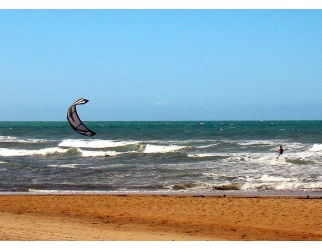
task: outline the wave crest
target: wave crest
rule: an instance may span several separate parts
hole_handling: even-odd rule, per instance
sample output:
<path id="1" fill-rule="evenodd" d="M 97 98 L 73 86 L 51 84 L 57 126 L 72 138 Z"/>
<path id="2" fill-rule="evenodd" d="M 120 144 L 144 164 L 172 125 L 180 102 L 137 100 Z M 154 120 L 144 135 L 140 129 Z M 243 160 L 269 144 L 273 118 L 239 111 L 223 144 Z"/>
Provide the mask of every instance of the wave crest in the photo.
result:
<path id="1" fill-rule="evenodd" d="M 42 139 L 29 139 L 16 137 L 10 136 L 0 136 L 0 143 L 31 143 L 43 143 L 48 142 L 48 140 Z"/>
<path id="2" fill-rule="evenodd" d="M 143 152 L 144 153 L 164 153 L 175 152 L 180 150 L 186 148 L 186 146 L 168 145 L 169 146 L 161 145 L 157 145 L 147 144 L 144 149 Z"/>
<path id="3" fill-rule="evenodd" d="M 64 147 L 83 148 L 94 148 L 98 149 L 103 148 L 108 148 L 121 147 L 129 145 L 137 144 L 139 142 L 131 141 L 123 141 L 103 140 L 80 140 L 72 139 L 63 140 L 63 141 L 57 145 L 60 147 Z"/>
<path id="4" fill-rule="evenodd" d="M 48 148 L 36 150 L 17 149 L 12 149 L 0 148 L 0 156 L 24 156 L 41 155 L 45 156 L 46 155 L 58 154 L 63 153 L 65 153 L 69 150 L 67 149 L 63 149 L 56 147 L 52 148 Z"/>
<path id="5" fill-rule="evenodd" d="M 308 150 L 312 152 L 317 152 L 322 151 L 322 144 L 315 144 Z"/>

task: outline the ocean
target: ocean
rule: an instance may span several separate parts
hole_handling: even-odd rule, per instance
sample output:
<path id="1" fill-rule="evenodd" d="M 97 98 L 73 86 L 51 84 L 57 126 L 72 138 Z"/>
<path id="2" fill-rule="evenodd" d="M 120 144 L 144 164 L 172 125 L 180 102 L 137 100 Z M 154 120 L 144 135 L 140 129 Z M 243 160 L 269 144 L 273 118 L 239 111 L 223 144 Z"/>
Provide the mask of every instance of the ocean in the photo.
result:
<path id="1" fill-rule="evenodd" d="M 94 137 L 83 136 L 74 131 L 66 120 L 58 122 L 0 122 L 0 194 L 130 194 L 134 193 L 145 194 L 199 194 L 221 195 L 225 194 L 246 195 L 322 195 L 322 121 L 168 121 L 98 122 L 84 122 L 86 126 L 97 133 Z M 277 151 L 282 145 L 285 153 L 277 159 Z"/>

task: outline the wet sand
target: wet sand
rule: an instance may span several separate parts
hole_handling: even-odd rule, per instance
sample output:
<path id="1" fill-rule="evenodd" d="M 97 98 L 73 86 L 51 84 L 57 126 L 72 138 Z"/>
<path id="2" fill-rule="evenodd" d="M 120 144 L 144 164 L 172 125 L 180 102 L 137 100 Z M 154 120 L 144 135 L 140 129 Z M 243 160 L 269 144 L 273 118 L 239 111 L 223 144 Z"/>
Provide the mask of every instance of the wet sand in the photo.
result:
<path id="1" fill-rule="evenodd" d="M 142 241 L 281 241 L 322 241 L 322 197 L 275 197 L 260 196 L 262 197 L 183 195 L 0 195 L 0 240 L 5 241 Z"/>

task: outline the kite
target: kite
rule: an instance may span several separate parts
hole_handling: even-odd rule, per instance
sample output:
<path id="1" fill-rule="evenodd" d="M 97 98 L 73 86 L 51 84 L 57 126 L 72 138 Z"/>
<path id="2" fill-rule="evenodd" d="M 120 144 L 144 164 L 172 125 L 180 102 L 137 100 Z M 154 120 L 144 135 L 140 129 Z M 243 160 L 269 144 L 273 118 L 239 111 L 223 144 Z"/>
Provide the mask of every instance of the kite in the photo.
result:
<path id="1" fill-rule="evenodd" d="M 79 133 L 86 136 L 94 136 L 96 133 L 85 126 L 78 116 L 76 108 L 76 105 L 81 105 L 85 104 L 90 100 L 88 100 L 84 98 L 80 98 L 73 103 L 68 110 L 67 115 L 67 119 L 69 122 L 72 128 Z"/>

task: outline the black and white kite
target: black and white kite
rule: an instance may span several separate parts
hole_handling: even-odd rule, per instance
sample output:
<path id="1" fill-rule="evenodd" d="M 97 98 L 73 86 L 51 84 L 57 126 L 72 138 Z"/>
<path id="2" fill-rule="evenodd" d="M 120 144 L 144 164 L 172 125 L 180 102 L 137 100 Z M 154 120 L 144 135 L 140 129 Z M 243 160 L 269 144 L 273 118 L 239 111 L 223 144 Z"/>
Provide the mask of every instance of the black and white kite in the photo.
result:
<path id="1" fill-rule="evenodd" d="M 76 106 L 77 105 L 79 105 L 86 104 L 89 100 L 82 98 L 80 98 L 73 103 L 68 110 L 67 115 L 67 119 L 69 122 L 72 128 L 79 133 L 86 136 L 94 136 L 96 133 L 86 127 L 80 119 L 77 113 Z"/>

